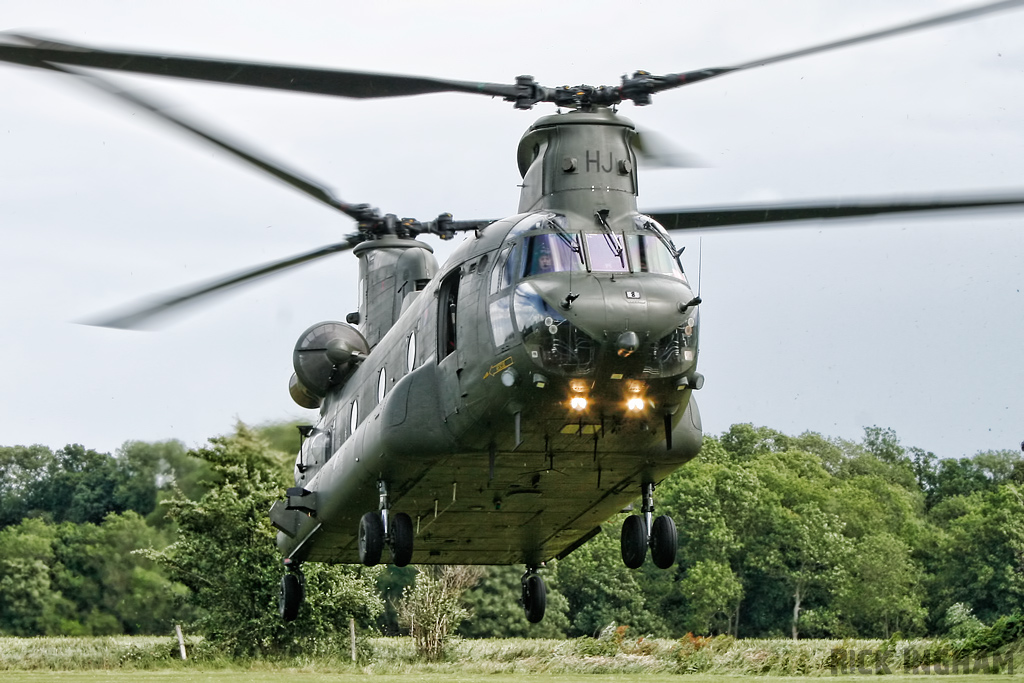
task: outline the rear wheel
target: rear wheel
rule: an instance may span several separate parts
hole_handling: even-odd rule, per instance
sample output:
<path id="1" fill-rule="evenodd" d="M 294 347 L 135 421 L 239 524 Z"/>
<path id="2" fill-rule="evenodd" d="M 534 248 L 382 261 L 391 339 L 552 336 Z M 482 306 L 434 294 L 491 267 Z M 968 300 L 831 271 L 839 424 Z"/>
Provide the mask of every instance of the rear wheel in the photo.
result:
<path id="1" fill-rule="evenodd" d="M 299 609 L 303 600 L 303 589 L 299 576 L 293 573 L 289 572 L 284 575 L 282 579 L 279 597 L 279 609 L 282 619 L 287 622 L 294 621 L 297 617 Z"/>
<path id="2" fill-rule="evenodd" d="M 527 619 L 531 623 L 539 623 L 543 618 L 546 608 L 546 587 L 542 578 L 539 574 L 531 573 L 526 576 L 523 582 L 523 604 Z"/>
<path id="3" fill-rule="evenodd" d="M 643 565 L 646 557 L 648 542 L 646 524 L 642 517 L 635 515 L 631 515 L 624 521 L 621 534 L 621 551 L 623 562 L 628 568 L 635 569 Z"/>
<path id="4" fill-rule="evenodd" d="M 367 512 L 360 520 L 358 535 L 358 543 L 359 561 L 366 566 L 376 566 L 380 561 L 384 543 L 384 535 L 383 522 L 381 516 L 378 512 Z"/>
<path id="5" fill-rule="evenodd" d="M 654 563 L 659 569 L 668 569 L 675 561 L 678 549 L 678 539 L 676 526 L 672 518 L 666 514 L 656 518 L 652 524 L 650 544 L 651 556 Z"/>
<path id="6" fill-rule="evenodd" d="M 390 529 L 392 561 L 395 566 L 404 567 L 409 564 L 412 558 L 414 541 L 414 530 L 410 516 L 405 513 L 396 513 L 391 519 Z"/>

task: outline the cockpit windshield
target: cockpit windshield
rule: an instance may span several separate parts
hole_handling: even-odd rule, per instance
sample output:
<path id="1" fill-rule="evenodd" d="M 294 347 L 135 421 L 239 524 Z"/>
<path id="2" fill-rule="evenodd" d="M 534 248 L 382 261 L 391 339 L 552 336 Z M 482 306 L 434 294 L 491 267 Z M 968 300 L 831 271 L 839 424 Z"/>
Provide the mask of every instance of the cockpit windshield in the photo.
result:
<path id="1" fill-rule="evenodd" d="M 627 245 L 629 256 L 634 272 L 648 272 L 678 276 L 682 276 L 682 271 L 676 259 L 665 244 L 654 235 L 627 235 Z"/>
<path id="2" fill-rule="evenodd" d="M 527 237 L 524 241 L 523 277 L 546 273 L 582 270 L 583 265 L 578 244 L 573 240 L 567 239 L 564 235 L 556 234 L 543 234 Z"/>
<path id="3" fill-rule="evenodd" d="M 595 234 L 589 233 L 586 238 L 592 271 L 605 272 L 623 272 L 628 270 L 625 253 L 621 245 L 621 235 L 606 233 Z"/>

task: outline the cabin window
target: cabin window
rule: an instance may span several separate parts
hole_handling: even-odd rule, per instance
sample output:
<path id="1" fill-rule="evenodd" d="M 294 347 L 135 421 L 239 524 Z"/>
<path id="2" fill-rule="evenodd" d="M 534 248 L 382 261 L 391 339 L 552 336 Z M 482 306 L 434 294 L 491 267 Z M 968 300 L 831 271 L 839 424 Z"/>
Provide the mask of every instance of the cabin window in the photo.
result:
<path id="1" fill-rule="evenodd" d="M 323 451 L 323 461 L 325 462 L 330 459 L 334 452 L 333 437 L 333 432 L 329 429 L 324 432 Z"/>
<path id="2" fill-rule="evenodd" d="M 377 400 L 378 404 L 382 402 L 386 393 L 386 369 L 382 367 L 379 373 L 377 388 Z"/>
<path id="3" fill-rule="evenodd" d="M 350 413 L 350 433 L 354 434 L 358 426 L 359 411 L 358 408 L 358 400 L 353 400 Z"/>
<path id="4" fill-rule="evenodd" d="M 407 351 L 407 371 L 412 372 L 416 366 L 416 335 L 414 331 L 408 338 Z"/>

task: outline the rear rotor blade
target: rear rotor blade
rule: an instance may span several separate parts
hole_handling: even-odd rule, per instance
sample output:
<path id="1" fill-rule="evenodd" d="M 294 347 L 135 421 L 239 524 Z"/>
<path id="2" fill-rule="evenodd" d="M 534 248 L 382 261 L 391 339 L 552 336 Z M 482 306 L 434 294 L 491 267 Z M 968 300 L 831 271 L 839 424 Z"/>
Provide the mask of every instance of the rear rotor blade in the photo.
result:
<path id="1" fill-rule="evenodd" d="M 656 77 L 651 92 L 658 92 L 685 85 L 728 73 L 784 61 L 902 34 L 960 21 L 996 12 L 1014 9 L 1024 5 L 1024 0 L 1001 0 L 1001 1 L 977 6 L 865 34 L 771 56 L 737 65 L 696 70 Z"/>
<path id="2" fill-rule="evenodd" d="M 651 130 L 637 126 L 633 142 L 633 147 L 637 154 L 639 161 L 649 168 L 705 168 L 710 166 L 696 155 L 681 148 L 667 137 Z"/>
<path id="3" fill-rule="evenodd" d="M 762 205 L 740 205 L 717 207 L 700 207 L 654 211 L 646 213 L 668 230 L 682 230 L 755 227 L 760 224 L 818 219 L 830 219 L 860 217 L 886 214 L 1024 206 L 1024 195 L 1010 196 L 980 196 L 954 198 L 869 200 L 808 203 L 793 203 Z"/>
<path id="4" fill-rule="evenodd" d="M 152 319 L 186 305 L 195 303 L 201 298 L 266 277 L 335 253 L 349 250 L 362 240 L 362 236 L 357 234 L 348 237 L 346 241 L 330 245 L 280 260 L 255 267 L 196 286 L 180 290 L 175 293 L 151 299 L 123 313 L 105 317 L 83 320 L 82 324 L 104 327 L 127 329 L 145 329 Z"/>
<path id="5" fill-rule="evenodd" d="M 169 111 L 168 107 L 160 105 L 135 93 L 130 92 L 103 78 L 72 68 L 41 62 L 34 66 L 77 77 L 83 82 L 123 102 L 142 108 L 165 122 L 169 123 L 230 153 L 239 159 L 269 174 L 318 201 L 340 211 L 357 220 L 369 218 L 373 211 L 365 204 L 356 205 L 345 202 L 336 197 L 326 185 L 310 179 L 257 152 L 229 139 L 225 134 L 212 132 L 207 126 L 201 126 Z"/>

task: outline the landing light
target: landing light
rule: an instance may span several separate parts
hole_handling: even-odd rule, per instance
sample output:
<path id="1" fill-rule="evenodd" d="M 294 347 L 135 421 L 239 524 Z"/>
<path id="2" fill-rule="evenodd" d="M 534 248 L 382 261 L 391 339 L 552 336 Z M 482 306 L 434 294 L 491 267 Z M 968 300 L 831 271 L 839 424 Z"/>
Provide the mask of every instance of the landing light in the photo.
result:
<path id="1" fill-rule="evenodd" d="M 574 410 L 578 411 L 582 411 L 587 408 L 588 402 L 586 398 L 581 396 L 573 396 L 570 400 L 570 405 Z"/>
<path id="2" fill-rule="evenodd" d="M 638 412 L 643 410 L 645 404 L 644 399 L 637 397 L 632 397 L 627 400 L 627 410 L 634 412 Z"/>

